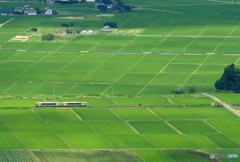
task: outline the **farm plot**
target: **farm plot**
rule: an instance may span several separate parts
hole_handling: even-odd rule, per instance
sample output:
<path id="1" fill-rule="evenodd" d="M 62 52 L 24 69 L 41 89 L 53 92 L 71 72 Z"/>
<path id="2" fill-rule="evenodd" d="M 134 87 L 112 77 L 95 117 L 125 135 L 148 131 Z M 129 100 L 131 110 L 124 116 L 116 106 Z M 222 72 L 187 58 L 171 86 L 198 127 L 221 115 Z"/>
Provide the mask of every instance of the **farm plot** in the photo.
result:
<path id="1" fill-rule="evenodd" d="M 19 135 L 19 137 L 23 142 L 28 149 L 69 149 L 69 147 L 61 138 L 56 135 L 52 134 L 42 135 L 35 134 L 33 135 Z"/>
<path id="2" fill-rule="evenodd" d="M 166 85 L 148 85 L 138 93 L 139 95 L 148 96 L 153 96 L 167 94 L 169 94 L 173 91 L 171 90 L 175 90 L 181 87 L 182 86 L 174 85 L 168 85 L 166 88 Z"/>
<path id="3" fill-rule="evenodd" d="M 97 159 L 97 160 L 110 162 L 111 161 L 129 161 L 138 162 L 142 160 L 133 152 L 131 151 L 126 151 L 98 150 L 61 150 L 55 151 L 49 150 L 45 150 L 37 151 L 35 150 L 30 153 L 34 154 L 38 159 L 41 159 L 45 161 L 70 161 L 74 162 L 79 161 L 93 161 Z"/>
<path id="4" fill-rule="evenodd" d="M 104 135 L 134 135 L 137 133 L 132 129 L 125 123 L 121 121 L 114 121 L 116 122 L 108 121 L 90 121 L 86 123 L 98 133 Z"/>
<path id="5" fill-rule="evenodd" d="M 169 126 L 165 123 L 164 122 L 154 121 L 148 121 L 140 122 L 142 121 L 139 121 L 135 122 L 130 122 L 131 125 L 140 133 L 145 135 L 146 134 L 176 134 L 178 133 Z"/>
<path id="6" fill-rule="evenodd" d="M 171 122 L 170 122 L 173 126 L 183 133 L 186 134 L 203 134 L 216 133 L 218 132 L 211 127 L 205 123 L 201 121 L 173 121 Z"/>
<path id="7" fill-rule="evenodd" d="M 168 106 L 172 105 L 168 100 L 168 99 L 163 97 L 153 98 L 146 98 L 142 97 L 138 98 L 137 97 L 135 98 L 115 98 L 114 100 L 117 104 L 119 106 Z"/>
<path id="8" fill-rule="evenodd" d="M 173 162 L 175 160 L 173 159 L 168 155 L 162 151 L 158 150 L 136 150 L 135 153 L 142 159 L 147 162 L 156 161 L 156 160 Z"/>
<path id="9" fill-rule="evenodd" d="M 117 115 L 121 117 L 121 119 L 128 120 L 159 120 L 160 118 L 156 115 L 147 109 L 131 108 L 115 108 L 117 109 L 113 109 L 111 110 L 117 114 Z"/>
<path id="10" fill-rule="evenodd" d="M 102 109 L 104 108 L 98 109 L 79 109 L 75 108 L 77 109 L 73 109 L 75 113 L 77 113 L 82 119 L 86 121 L 91 120 L 91 121 L 100 120 L 120 120 L 120 118 L 113 113 L 110 109 Z"/>
<path id="11" fill-rule="evenodd" d="M 114 147 L 114 148 L 119 149 L 137 148 L 155 148 L 151 143 L 142 136 L 140 135 L 107 135 L 109 136 L 105 136 L 107 140 L 111 142 Z"/>
<path id="12" fill-rule="evenodd" d="M 0 57 L 1 62 L 2 61 L 6 61 L 6 60 L 10 59 L 16 55 L 17 55 L 18 52 L 14 52 L 10 51 L 12 52 L 7 51 L 5 52 L 1 52 Z"/>
<path id="13" fill-rule="evenodd" d="M 199 152 L 189 151 L 181 151 L 171 150 L 168 150 L 164 151 L 167 155 L 171 157 L 177 161 L 188 161 L 190 159 L 194 161 L 200 161 L 198 162 L 203 161 L 210 162 L 211 160 L 207 154 Z"/>
<path id="14" fill-rule="evenodd" d="M 8 122 L 18 122 L 16 121 L 20 122 L 23 121 L 27 122 L 26 121 L 30 122 L 39 121 L 39 119 L 37 117 L 31 110 L 27 109 L 20 109 L 22 110 L 16 109 L 0 109 L 0 117 L 1 121 Z M 5 106 L 1 104 L 1 107 Z"/>
<path id="15" fill-rule="evenodd" d="M 167 148 L 178 149 L 176 148 L 187 149 L 198 148 L 198 146 L 197 146 L 193 143 L 187 138 L 182 135 L 176 134 L 145 134 L 144 136 L 147 138 L 159 148 Z"/>
<path id="16" fill-rule="evenodd" d="M 7 134 L 9 135 L 0 135 L 0 136 L 2 140 L 0 142 L 0 149 L 26 149 L 25 145 L 15 136 L 11 134 Z"/>
<path id="17" fill-rule="evenodd" d="M 219 44 L 225 39 L 223 38 L 214 38 L 208 39 L 210 38 L 203 38 L 199 37 L 195 39 L 194 40 L 194 41 L 190 43 L 186 49 L 185 50 L 186 52 L 195 53 L 211 53 L 216 51 L 213 51 L 217 48 L 218 44 Z M 207 44 L 205 43 L 208 42 Z M 221 52 L 222 54 L 222 51 Z"/>
<path id="18" fill-rule="evenodd" d="M 240 132 L 240 130 L 238 129 L 240 122 L 239 120 L 217 120 L 219 121 L 208 120 L 207 122 L 209 123 L 220 131 L 225 134 L 239 134 Z"/>
<path id="19" fill-rule="evenodd" d="M 207 134 L 206 136 L 215 143 L 219 146 L 223 148 L 239 148 L 240 146 L 240 144 L 234 141 L 234 140 L 227 136 L 222 134 Z"/>
<path id="20" fill-rule="evenodd" d="M 239 98 L 239 94 L 235 93 L 214 93 L 214 97 L 215 96 L 219 98 L 225 102 L 231 105 L 240 105 Z"/>
<path id="21" fill-rule="evenodd" d="M 16 162 L 20 161 L 24 161 L 29 162 L 34 161 L 36 160 L 34 156 L 32 155 L 30 151 L 23 149 L 21 150 L 4 150 L 0 151 L 0 160 L 3 161 L 16 161 Z"/>
<path id="22" fill-rule="evenodd" d="M 190 75 L 188 74 L 180 74 L 164 73 L 160 73 L 158 76 L 151 81 L 151 84 L 183 84 L 187 79 Z"/>
<path id="23" fill-rule="evenodd" d="M 238 119 L 238 117 L 234 114 L 230 112 L 223 107 L 187 107 L 187 109 L 200 117 L 200 118 L 205 119 Z"/>
<path id="24" fill-rule="evenodd" d="M 31 52 L 25 53 L 27 52 L 17 52 L 13 57 L 9 58 L 9 60 L 16 61 L 35 61 L 43 59 L 49 55 L 49 53 L 43 53 Z M 2 55 L 5 53 L 1 54 Z"/>
<path id="25" fill-rule="evenodd" d="M 186 108 L 182 107 L 183 108 L 177 107 L 165 107 L 167 108 L 163 107 L 165 108 L 151 108 L 152 112 L 153 111 L 159 116 L 163 119 L 199 119 L 198 115 L 197 117 L 193 112 L 187 110 Z"/>
<path id="26" fill-rule="evenodd" d="M 134 96 L 136 94 L 142 89 L 144 88 L 144 85 L 124 85 L 112 84 L 111 87 L 108 88 L 104 93 L 104 94 L 113 95 L 126 96 L 126 95 L 130 96 Z"/>
<path id="27" fill-rule="evenodd" d="M 187 137 L 193 142 L 197 145 L 201 147 L 202 148 L 218 148 L 220 147 L 204 135 L 202 134 L 187 134 Z"/>
<path id="28" fill-rule="evenodd" d="M 211 99 L 207 97 L 201 96 L 193 98 L 195 99 L 191 98 L 194 96 L 187 95 L 186 96 L 174 97 L 169 98 L 173 104 L 174 103 L 176 105 L 181 105 L 192 106 L 197 105 L 195 106 L 211 105 L 213 103 L 217 104 L 215 103 L 216 102 Z"/>
<path id="29" fill-rule="evenodd" d="M 87 124 L 83 122 L 75 122 L 71 121 L 65 122 L 57 122 L 53 121 L 55 122 L 50 122 L 49 125 L 60 134 L 83 134 L 81 135 L 90 134 L 94 134 L 93 130 L 89 128 Z"/>
<path id="30" fill-rule="evenodd" d="M 71 109 L 61 109 L 63 110 L 55 109 L 46 109 L 42 108 L 44 109 L 36 109 L 34 110 L 40 119 L 44 120 L 45 121 L 79 121 L 79 118 L 75 115 Z"/>

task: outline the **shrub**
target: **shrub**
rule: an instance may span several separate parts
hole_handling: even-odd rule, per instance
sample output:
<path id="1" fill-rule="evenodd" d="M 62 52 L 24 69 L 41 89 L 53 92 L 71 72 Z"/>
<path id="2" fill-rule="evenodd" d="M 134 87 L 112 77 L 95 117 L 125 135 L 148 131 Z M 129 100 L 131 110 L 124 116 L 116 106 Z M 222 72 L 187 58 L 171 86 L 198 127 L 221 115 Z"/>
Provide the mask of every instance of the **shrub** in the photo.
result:
<path id="1" fill-rule="evenodd" d="M 178 94 L 183 94 L 184 92 L 184 91 L 180 89 L 181 90 L 172 90 L 171 93 Z"/>
<path id="2" fill-rule="evenodd" d="M 54 40 L 52 39 L 54 39 L 54 35 L 52 34 L 43 34 L 42 37 L 42 41 Z"/>
<path id="3" fill-rule="evenodd" d="M 196 88 L 194 86 L 190 86 L 188 90 L 189 93 L 195 93 L 196 92 Z"/>

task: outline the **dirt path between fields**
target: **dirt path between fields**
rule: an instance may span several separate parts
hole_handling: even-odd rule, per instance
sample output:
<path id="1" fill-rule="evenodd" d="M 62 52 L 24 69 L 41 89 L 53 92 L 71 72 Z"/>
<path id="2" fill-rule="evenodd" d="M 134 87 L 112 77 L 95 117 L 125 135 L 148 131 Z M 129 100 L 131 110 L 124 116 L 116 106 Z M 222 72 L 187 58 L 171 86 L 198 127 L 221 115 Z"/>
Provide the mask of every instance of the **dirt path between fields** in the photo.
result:
<path id="1" fill-rule="evenodd" d="M 2 27 L 11 21 L 15 19 L 13 18 L 12 18 L 7 21 L 1 24 L 0 23 L 0 27 Z"/>
<path id="2" fill-rule="evenodd" d="M 228 109 L 228 110 L 232 112 L 238 116 L 240 117 L 240 111 L 239 110 L 235 110 L 232 106 L 226 103 L 220 99 L 212 95 L 210 95 L 206 93 L 201 93 L 204 95 L 211 98 L 217 102 L 221 105 Z"/>

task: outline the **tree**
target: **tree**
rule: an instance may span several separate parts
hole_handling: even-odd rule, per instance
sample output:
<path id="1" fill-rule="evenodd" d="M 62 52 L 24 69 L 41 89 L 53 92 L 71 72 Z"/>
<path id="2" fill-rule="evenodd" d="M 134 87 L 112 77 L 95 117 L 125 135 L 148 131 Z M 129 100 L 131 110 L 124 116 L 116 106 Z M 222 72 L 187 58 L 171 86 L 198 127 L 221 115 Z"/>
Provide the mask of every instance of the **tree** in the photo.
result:
<path id="1" fill-rule="evenodd" d="M 225 90 L 226 86 L 226 82 L 222 79 L 220 79 L 216 81 L 215 84 L 215 88 L 218 90 Z"/>
<path id="2" fill-rule="evenodd" d="M 107 7 L 104 5 L 98 5 L 97 8 L 102 12 L 103 12 L 107 11 Z"/>
<path id="3" fill-rule="evenodd" d="M 123 8 L 128 12 L 130 12 L 132 9 L 132 7 L 128 5 L 123 5 Z"/>
<path id="4" fill-rule="evenodd" d="M 57 15 L 59 13 L 55 10 L 54 10 L 51 12 L 55 15 Z"/>
<path id="5" fill-rule="evenodd" d="M 34 27 L 30 29 L 30 31 L 37 32 L 38 29 Z"/>
<path id="6" fill-rule="evenodd" d="M 107 22 L 106 24 L 105 22 L 103 26 L 106 26 L 107 25 L 111 27 L 112 28 L 117 28 L 117 23 L 111 22 Z"/>
<path id="7" fill-rule="evenodd" d="M 102 0 L 100 1 L 106 5 L 108 5 L 112 4 L 112 1 L 110 0 Z"/>
<path id="8" fill-rule="evenodd" d="M 232 64 L 228 65 L 228 66 L 224 68 L 224 72 L 221 77 L 220 79 L 215 82 L 215 87 L 217 90 L 232 91 L 239 92 L 240 90 L 240 69 L 239 69 L 234 65 L 236 64 Z"/>
<path id="9" fill-rule="evenodd" d="M 54 39 L 54 35 L 52 34 L 43 34 L 42 37 L 43 42 L 44 41 L 53 40 Z"/>
<path id="10" fill-rule="evenodd" d="M 196 88 L 194 86 L 190 86 L 188 89 L 188 92 L 191 93 L 195 93 L 196 92 Z"/>

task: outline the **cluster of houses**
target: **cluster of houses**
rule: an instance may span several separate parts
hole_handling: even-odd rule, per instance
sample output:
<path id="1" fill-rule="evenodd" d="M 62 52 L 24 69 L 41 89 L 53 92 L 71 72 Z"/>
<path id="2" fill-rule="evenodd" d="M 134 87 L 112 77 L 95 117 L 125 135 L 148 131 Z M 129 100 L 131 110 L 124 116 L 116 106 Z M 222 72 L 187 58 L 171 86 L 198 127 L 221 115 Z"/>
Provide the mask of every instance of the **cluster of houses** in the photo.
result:
<path id="1" fill-rule="evenodd" d="M 0 15 L 15 15 L 13 14 L 20 15 L 37 15 L 38 13 L 38 11 L 31 6 L 30 5 L 26 5 L 22 7 L 14 7 L 10 9 L 6 9 L 0 8 Z M 52 15 L 53 13 L 52 9 L 48 8 L 43 8 L 44 9 L 40 10 L 40 13 L 43 14 L 48 15 Z"/>

